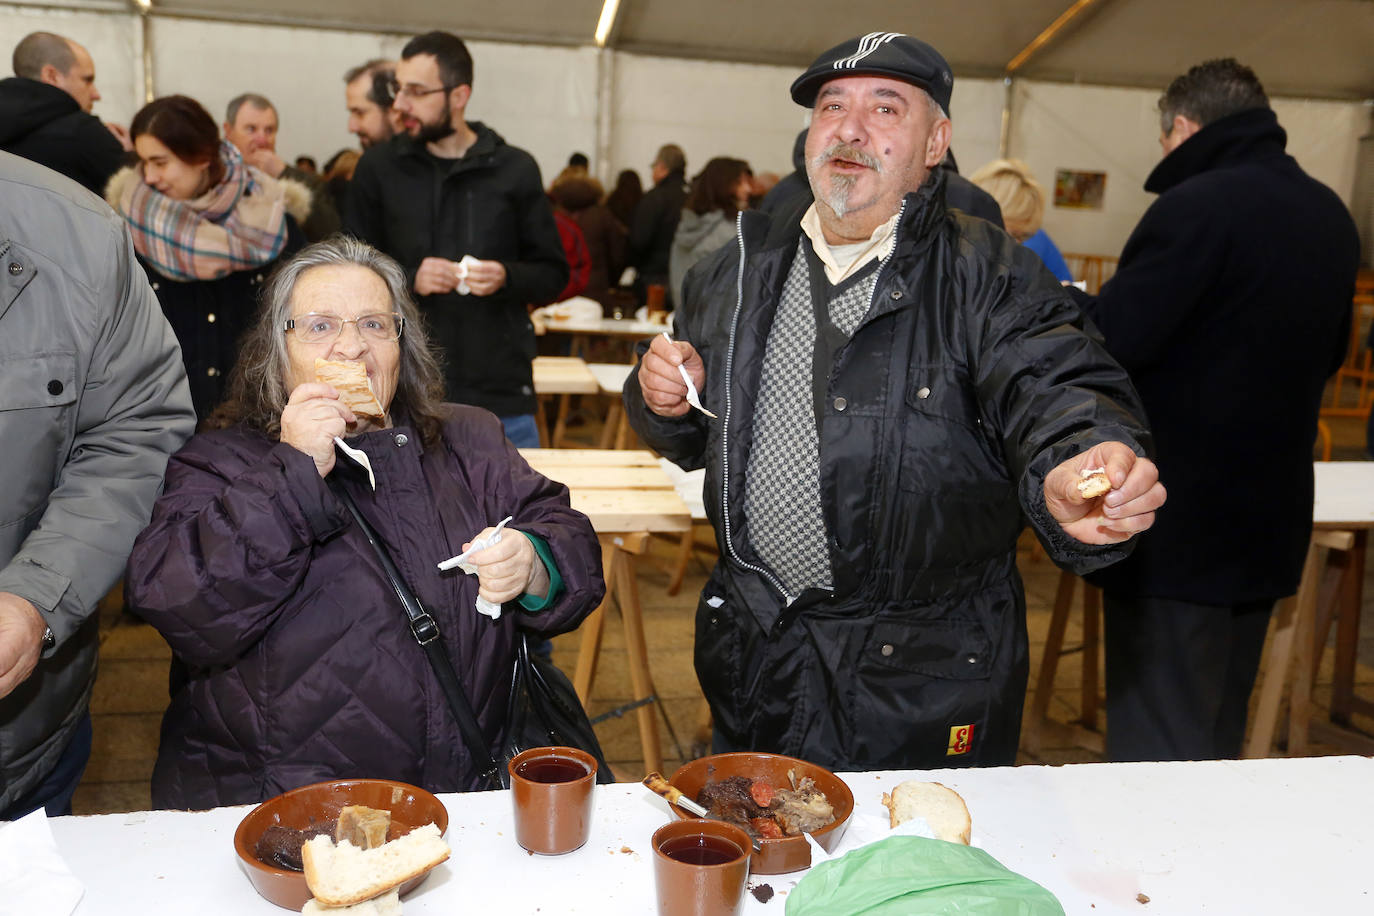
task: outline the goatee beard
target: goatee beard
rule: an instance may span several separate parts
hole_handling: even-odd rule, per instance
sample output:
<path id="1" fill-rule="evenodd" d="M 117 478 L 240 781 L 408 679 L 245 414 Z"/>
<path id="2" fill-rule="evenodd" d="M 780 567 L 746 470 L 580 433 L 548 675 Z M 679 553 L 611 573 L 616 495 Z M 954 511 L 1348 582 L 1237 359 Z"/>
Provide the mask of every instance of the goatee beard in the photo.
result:
<path id="1" fill-rule="evenodd" d="M 816 196 L 831 208 L 837 218 L 843 218 L 848 211 L 849 195 L 857 180 L 857 176 L 849 175 L 839 175 L 830 177 L 829 187 Z"/>
<path id="2" fill-rule="evenodd" d="M 849 211 L 849 196 L 859 176 L 851 174 L 830 175 L 827 188 L 817 187 L 817 178 L 824 165 L 834 157 L 851 161 L 873 170 L 880 175 L 883 171 L 881 161 L 876 157 L 843 142 L 835 142 L 807 162 L 807 171 L 814 195 L 833 210 L 837 218 L 843 218 Z"/>

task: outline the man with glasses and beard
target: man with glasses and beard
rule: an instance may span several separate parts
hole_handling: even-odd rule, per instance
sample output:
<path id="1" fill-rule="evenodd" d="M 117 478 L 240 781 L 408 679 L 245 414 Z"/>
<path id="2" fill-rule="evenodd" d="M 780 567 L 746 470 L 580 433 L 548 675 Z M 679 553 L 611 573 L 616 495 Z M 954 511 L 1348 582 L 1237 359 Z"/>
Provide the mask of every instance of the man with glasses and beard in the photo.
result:
<path id="1" fill-rule="evenodd" d="M 407 271 L 432 339 L 441 347 L 447 399 L 488 409 L 502 419 L 509 440 L 521 447 L 538 445 L 532 369 L 536 338 L 525 305 L 549 303 L 567 283 L 568 267 L 537 164 L 527 152 L 509 145 L 484 123 L 464 120 L 473 80 L 473 61 L 461 38 L 435 30 L 410 40 L 396 67 L 395 107 L 404 132 L 391 142 L 370 146 L 358 163 L 349 192 L 345 230 L 396 258 Z"/>
<path id="2" fill-rule="evenodd" d="M 735 240 L 688 272 L 673 336 L 654 338 L 625 387 L 626 412 L 645 442 L 686 469 L 706 467 L 705 501 L 722 553 L 698 605 L 694 663 L 714 716 L 716 750 L 778 751 L 842 770 L 1013 764 L 1029 665 L 1024 598 L 1015 562 L 1016 542 L 1027 519 L 1056 563 L 1079 572 L 1124 558 L 1134 534 L 1149 527 L 1165 496 L 1155 465 L 1143 455 L 1148 436 L 1131 382 L 1038 257 L 991 223 L 945 208 L 946 173 L 937 168 L 949 144 L 952 74 L 935 48 L 899 33 L 874 33 L 830 49 L 792 84 L 792 99 L 812 110 L 804 157 L 815 202 L 799 219 L 745 211 Z M 690 378 L 710 416 L 689 404 L 684 375 Z"/>

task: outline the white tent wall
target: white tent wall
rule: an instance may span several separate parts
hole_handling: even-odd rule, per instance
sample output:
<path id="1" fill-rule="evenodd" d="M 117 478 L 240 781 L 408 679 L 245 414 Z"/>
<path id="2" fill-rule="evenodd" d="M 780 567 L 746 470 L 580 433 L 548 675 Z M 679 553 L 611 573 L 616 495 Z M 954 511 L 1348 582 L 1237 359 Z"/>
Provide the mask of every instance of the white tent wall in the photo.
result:
<path id="1" fill-rule="evenodd" d="M 668 142 L 680 145 L 686 156 L 689 176 L 700 170 L 711 157 L 730 156 L 748 161 L 755 172 L 771 171 L 784 175 L 792 171 L 791 152 L 796 133 L 806 124 L 806 111 L 790 101 L 788 87 L 797 74 L 795 68 L 682 60 L 624 54 L 615 55 L 615 68 L 611 155 L 612 175 L 625 168 L 637 170 L 647 189 L 649 185 L 649 167 L 659 147 Z"/>
<path id="2" fill-rule="evenodd" d="M 952 125 L 951 145 L 960 173 L 967 177 L 984 164 L 998 157 L 1001 132 L 1001 123 L 1005 97 L 1004 81 L 991 79 L 956 78 L 949 109 Z"/>
<path id="3" fill-rule="evenodd" d="M 229 99 L 246 90 L 260 93 L 271 99 L 281 115 L 278 151 L 288 161 L 301 154 L 311 154 L 321 163 L 341 148 L 356 146 L 356 138 L 347 132 L 342 76 L 349 68 L 374 57 L 397 57 L 406 38 L 358 32 L 223 23 L 171 18 L 153 18 L 154 82 L 157 94 L 182 93 L 197 98 L 221 122 Z M 573 149 L 595 149 L 596 53 L 593 49 L 470 42 L 474 65 L 474 86 L 468 117 L 488 124 L 510 143 L 532 152 L 547 180 L 557 173 Z"/>
<path id="4" fill-rule="evenodd" d="M 591 155 L 596 172 L 609 180 L 623 167 L 637 170 L 647 185 L 649 164 L 661 143 L 680 143 L 693 173 L 714 155 L 746 158 L 756 171 L 790 172 L 791 145 L 806 116 L 786 95 L 797 68 L 682 59 L 573 47 L 471 41 L 476 80 L 469 113 L 534 155 L 547 183 L 575 149 Z M 371 32 L 240 24 L 154 15 L 150 21 L 154 89 L 159 95 L 180 92 L 198 98 L 219 122 L 229 98 L 246 89 L 266 94 L 279 107 L 282 123 L 278 151 L 288 159 L 305 152 L 321 161 L 355 140 L 347 133 L 341 76 L 346 69 L 371 57 L 397 55 L 405 37 Z M 1103 210 L 1046 209 L 1045 227 L 1063 250 L 1115 255 L 1152 198 L 1141 186 L 1158 159 L 1157 89 L 1131 89 L 1017 80 L 1013 95 L 1010 154 L 1025 159 L 1051 194 L 1057 168 L 1108 172 Z M 107 120 L 127 124 L 142 102 L 142 25 L 137 14 L 0 4 L 0 56 L 37 28 L 70 36 L 91 49 L 103 97 L 94 112 Z M 1366 103 L 1275 99 L 1274 106 L 1289 135 L 1289 149 L 1311 174 L 1330 185 L 1348 202 L 1352 196 L 1358 141 L 1370 122 Z M 955 152 L 965 175 L 997 156 L 1005 91 L 1002 80 L 958 78 L 951 104 Z M 598 162 L 598 66 L 603 54 L 612 72 L 606 86 L 608 162 Z"/>
<path id="5" fill-rule="evenodd" d="M 1145 179 L 1160 160 L 1158 99 L 1161 91 L 1026 81 L 1016 82 L 1011 147 L 1012 154 L 1026 161 L 1051 198 L 1047 203 L 1043 226 L 1062 251 L 1118 255 L 1131 230 L 1156 196 L 1143 191 Z M 1353 191 L 1358 143 L 1370 120 L 1366 103 L 1310 100 L 1273 99 L 1272 106 L 1288 134 L 1288 150 L 1309 174 L 1333 188 L 1349 205 Z M 1079 210 L 1053 207 L 1052 200 L 1056 169 L 1107 172 L 1102 210 Z"/>
<path id="6" fill-rule="evenodd" d="M 35 31 L 48 31 L 72 38 L 89 49 L 96 66 L 97 86 L 103 98 L 95 104 L 94 113 L 107 121 L 126 125 L 143 103 L 142 28 L 138 16 L 125 12 L 107 13 L 5 4 L 0 4 L 0 73 L 11 74 L 11 54 L 16 44 L 25 36 Z"/>

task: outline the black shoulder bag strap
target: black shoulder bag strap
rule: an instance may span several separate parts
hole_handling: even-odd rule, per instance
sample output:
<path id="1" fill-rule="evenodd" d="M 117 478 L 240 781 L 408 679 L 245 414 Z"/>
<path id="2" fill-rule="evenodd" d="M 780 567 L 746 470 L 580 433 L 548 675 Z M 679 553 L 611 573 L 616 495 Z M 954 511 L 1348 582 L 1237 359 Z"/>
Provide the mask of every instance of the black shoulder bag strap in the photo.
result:
<path id="1" fill-rule="evenodd" d="M 408 619 L 411 633 L 423 650 L 448 701 L 470 755 L 483 776 L 492 788 L 504 788 L 503 769 L 492 756 L 475 715 L 458 678 L 436 622 L 408 587 L 394 563 L 386 546 L 362 514 L 350 494 L 334 479 L 326 478 L 330 488 L 346 506 L 375 552 Z"/>

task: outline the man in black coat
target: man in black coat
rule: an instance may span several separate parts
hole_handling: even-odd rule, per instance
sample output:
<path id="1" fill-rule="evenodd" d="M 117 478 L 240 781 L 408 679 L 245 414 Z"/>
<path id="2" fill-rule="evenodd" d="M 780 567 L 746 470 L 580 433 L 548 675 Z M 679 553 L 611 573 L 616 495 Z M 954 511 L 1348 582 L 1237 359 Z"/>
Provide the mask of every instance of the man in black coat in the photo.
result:
<path id="1" fill-rule="evenodd" d="M 397 259 L 407 271 L 433 340 L 442 347 L 447 399 L 488 409 L 502 419 L 508 438 L 520 447 L 539 445 L 532 371 L 536 337 L 525 306 L 550 303 L 568 281 L 568 265 L 536 162 L 528 153 L 511 145 L 483 123 L 465 121 L 465 108 L 472 92 L 473 62 L 461 38 L 436 30 L 412 39 L 405 47 L 396 69 L 396 104 L 406 134 L 368 148 L 359 162 L 349 189 L 344 229 Z"/>
<path id="2" fill-rule="evenodd" d="M 1108 756 L 1114 760 L 1204 759 L 1239 756 L 1249 702 L 1273 602 L 1295 592 L 1310 534 L 1313 505 L 1312 452 L 1323 385 L 1341 360 L 1349 329 L 1359 244 L 1352 217 L 1335 192 L 1306 175 L 1285 149 L 1286 138 L 1253 71 L 1228 58 L 1200 64 L 1175 80 L 1160 100 L 1163 159 L 1146 181 L 1146 190 L 1160 193 L 1128 240 L 1115 275 L 1096 299 L 1081 298 L 1112 353 L 1133 376 L 1155 436 L 1160 473 L 1169 480 L 1169 504 L 1129 558 L 1092 578 L 1105 590 L 1107 664 Z"/>
<path id="3" fill-rule="evenodd" d="M 98 195 L 103 195 L 106 182 L 120 167 L 125 152 L 131 148 L 125 127 L 105 124 L 89 113 L 101 96 L 95 85 L 95 71 L 91 56 L 84 47 L 61 36 L 46 32 L 33 32 L 17 44 L 12 57 L 15 76 L 0 81 L 0 149 L 41 164 L 70 177 Z"/>
<path id="4" fill-rule="evenodd" d="M 678 145 L 668 144 L 660 148 L 651 167 L 655 186 L 642 197 L 632 215 L 627 241 L 629 263 L 636 268 L 637 276 L 635 287 L 637 295 L 643 299 L 647 285 L 656 284 L 669 288 L 669 256 L 676 229 L 687 195 L 685 154 Z M 672 308 L 672 294 L 670 289 L 666 294 L 665 303 Z"/>

